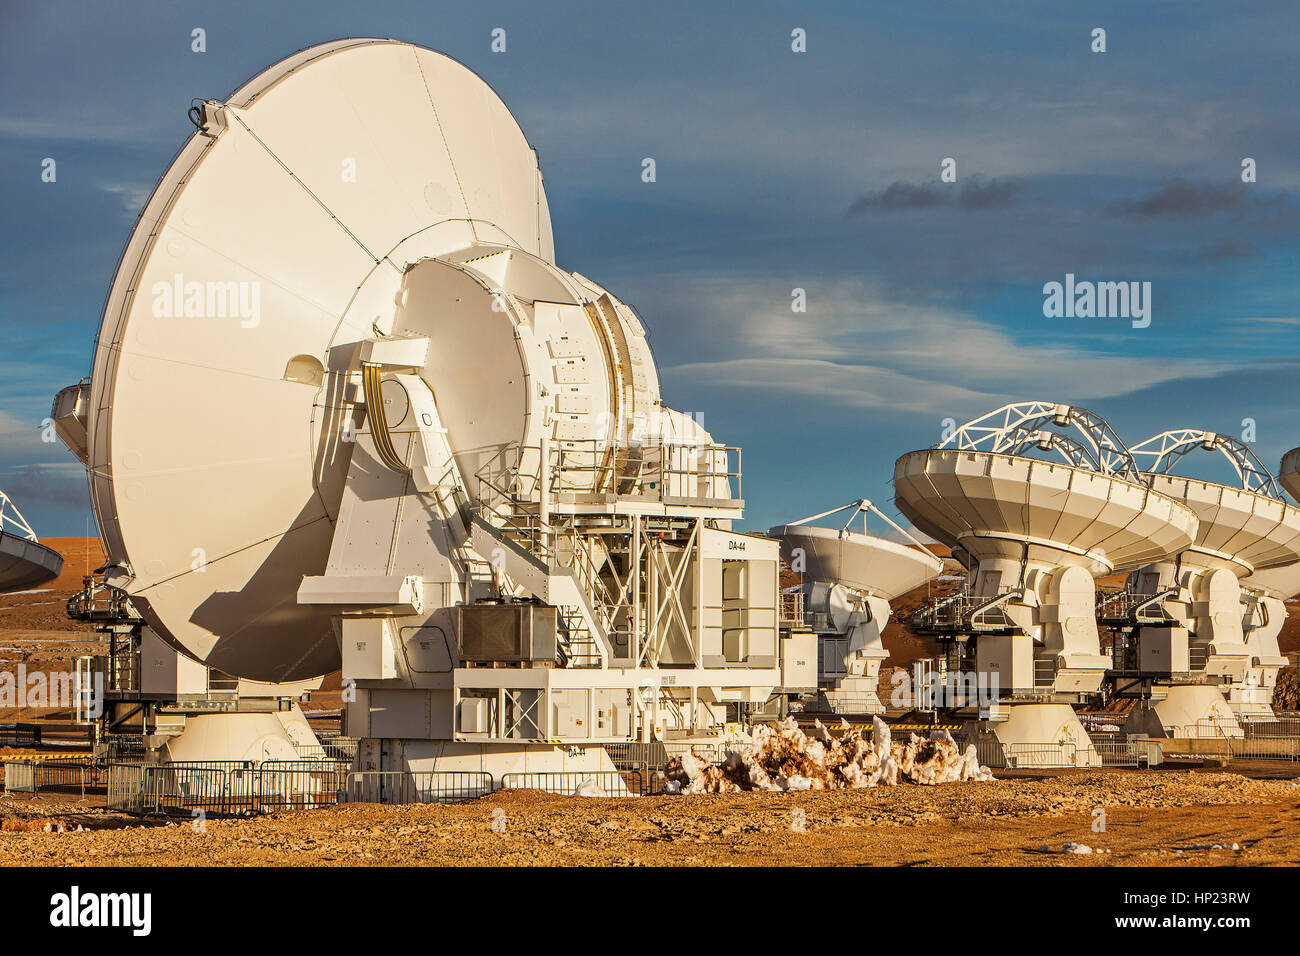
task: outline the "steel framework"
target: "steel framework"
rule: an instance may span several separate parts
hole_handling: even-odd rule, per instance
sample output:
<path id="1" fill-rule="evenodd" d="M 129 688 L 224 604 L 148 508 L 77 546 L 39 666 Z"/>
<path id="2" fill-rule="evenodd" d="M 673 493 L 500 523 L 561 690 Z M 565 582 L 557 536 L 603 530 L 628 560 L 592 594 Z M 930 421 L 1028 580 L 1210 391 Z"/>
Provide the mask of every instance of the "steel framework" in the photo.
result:
<path id="1" fill-rule="evenodd" d="M 1013 456 L 1022 456 L 1031 450 L 1054 451 L 1070 466 L 1140 481 L 1141 472 L 1130 450 L 1103 418 L 1088 410 L 1063 404 L 1039 401 L 1008 404 L 960 426 L 948 437 L 931 447 L 976 451 Z M 1077 439 L 1061 433 L 1048 431 L 1049 427 L 1075 430 Z"/>
<path id="2" fill-rule="evenodd" d="M 0 533 L 15 533 L 19 536 L 33 542 L 37 541 L 36 535 L 14 503 L 4 492 L 0 489 Z"/>
<path id="3" fill-rule="evenodd" d="M 1218 451 L 1232 466 L 1243 490 L 1261 494 L 1284 501 L 1278 482 L 1248 446 L 1233 437 L 1200 429 L 1180 428 L 1162 432 L 1130 448 L 1133 459 L 1151 463 L 1142 470 L 1151 474 L 1170 474 L 1174 466 L 1185 456 L 1195 450 Z"/>

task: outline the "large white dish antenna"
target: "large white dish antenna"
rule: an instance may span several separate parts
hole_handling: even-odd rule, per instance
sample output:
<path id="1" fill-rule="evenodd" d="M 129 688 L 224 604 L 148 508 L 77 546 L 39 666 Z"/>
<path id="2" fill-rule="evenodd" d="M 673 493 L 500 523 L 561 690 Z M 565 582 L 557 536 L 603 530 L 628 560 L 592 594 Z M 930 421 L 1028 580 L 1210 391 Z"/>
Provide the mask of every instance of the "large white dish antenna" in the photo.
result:
<path id="1" fill-rule="evenodd" d="M 208 102 L 194 115 L 206 128 L 194 134 L 160 181 L 126 247 L 106 304 L 89 388 L 87 456 L 94 508 L 112 560 L 127 568 L 129 594 L 150 626 L 182 652 L 227 674 L 281 683 L 322 675 L 340 664 L 329 608 L 299 605 L 295 597 L 304 575 L 320 575 L 326 566 L 352 446 L 338 441 L 342 383 L 325 373 L 330 347 L 391 331 L 408 265 L 476 244 L 495 243 L 552 263 L 551 225 L 536 156 L 504 104 L 481 78 L 446 56 L 404 42 L 351 38 L 306 49 L 263 72 L 222 103 Z"/>
<path id="2" fill-rule="evenodd" d="M 1140 567 L 1181 550 L 1192 542 L 1197 528 L 1196 516 L 1183 504 L 1140 483 L 1131 456 L 1104 421 L 1086 410 L 1044 402 L 1005 406 L 964 426 L 936 447 L 903 455 L 895 464 L 895 503 L 917 528 L 955 549 L 962 548 L 976 559 L 995 558 L 1085 567 L 1096 576 L 1113 571 Z M 1035 451 L 1054 454 L 1059 462 L 1027 456 Z M 1048 430 L 1052 426 L 1073 429 L 1075 436 Z"/>
<path id="3" fill-rule="evenodd" d="M 1300 594 L 1300 563 L 1263 570 L 1258 570 L 1242 580 L 1242 585 L 1249 588 L 1256 588 L 1284 601 Z"/>
<path id="4" fill-rule="evenodd" d="M 1157 435 L 1131 448 L 1133 455 L 1147 471 L 1152 489 L 1184 502 L 1196 513 L 1199 523 L 1195 540 L 1178 558 L 1183 566 L 1230 569 L 1239 577 L 1300 561 L 1300 509 L 1284 501 L 1276 481 L 1249 448 L 1234 438 L 1198 429 L 1173 429 Z M 1187 454 L 1199 450 L 1220 452 L 1236 470 L 1241 487 L 1174 475 L 1169 470 Z"/>
<path id="5" fill-rule="evenodd" d="M 1244 585 L 1258 587 L 1284 600 L 1300 594 L 1300 563 L 1257 571 L 1242 581 Z M 1300 448 L 1295 448 L 1283 456 L 1276 479 L 1293 499 L 1300 500 Z"/>

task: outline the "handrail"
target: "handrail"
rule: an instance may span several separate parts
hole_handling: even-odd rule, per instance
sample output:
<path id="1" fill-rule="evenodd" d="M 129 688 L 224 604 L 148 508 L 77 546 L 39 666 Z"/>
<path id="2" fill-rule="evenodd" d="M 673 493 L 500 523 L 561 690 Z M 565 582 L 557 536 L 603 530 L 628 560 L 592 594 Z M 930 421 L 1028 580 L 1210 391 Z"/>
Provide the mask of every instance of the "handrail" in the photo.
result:
<path id="1" fill-rule="evenodd" d="M 913 627 L 958 627 L 989 630 L 1011 625 L 1009 619 L 1005 622 L 987 622 L 976 620 L 982 615 L 1008 601 L 1023 595 L 1023 588 L 1010 588 L 995 595 L 975 595 L 966 590 L 961 590 L 918 609 L 912 616 Z"/>
<path id="2" fill-rule="evenodd" d="M 726 484 L 727 500 L 740 500 L 743 477 L 740 446 L 709 444 L 661 442 L 616 446 L 601 439 L 566 439 L 549 446 L 547 464 L 552 491 L 598 494 L 616 493 L 644 495 L 648 484 L 659 500 L 669 497 L 674 477 L 681 484 L 689 481 Z M 494 477 L 509 476 L 515 485 L 527 483 L 536 488 L 540 485 L 541 447 L 512 441 L 502 446 L 474 472 L 483 498 L 493 496 L 512 502 L 522 501 L 519 494 L 499 485 Z M 522 463 L 531 451 L 538 464 L 524 471 Z M 735 470 L 730 469 L 730 454 L 733 450 L 738 458 Z M 574 476 L 591 475 L 590 481 L 577 481 Z M 731 480 L 736 482 L 735 495 L 731 493 Z"/>

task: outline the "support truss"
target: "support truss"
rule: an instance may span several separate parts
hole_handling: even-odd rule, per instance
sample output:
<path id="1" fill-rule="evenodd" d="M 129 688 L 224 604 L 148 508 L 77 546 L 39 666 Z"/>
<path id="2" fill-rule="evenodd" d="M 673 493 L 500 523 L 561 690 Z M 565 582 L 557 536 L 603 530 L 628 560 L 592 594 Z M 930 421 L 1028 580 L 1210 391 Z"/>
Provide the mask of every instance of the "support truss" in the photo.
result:
<path id="1" fill-rule="evenodd" d="M 957 428 L 951 436 L 933 446 L 1015 456 L 1022 456 L 1034 450 L 1053 451 L 1071 466 L 1137 481 L 1141 481 L 1141 472 L 1129 449 L 1104 419 L 1086 409 L 1051 402 L 1027 402 L 1008 404 Z M 1049 428 L 1073 430 L 1073 435 L 1050 431 Z"/>
<path id="2" fill-rule="evenodd" d="M 0 533 L 14 534 L 33 542 L 37 541 L 36 535 L 14 503 L 4 492 L 0 489 Z"/>
<path id="3" fill-rule="evenodd" d="M 1181 428 L 1162 432 L 1133 447 L 1131 451 L 1135 459 L 1145 466 L 1144 471 L 1151 474 L 1170 474 L 1175 465 L 1185 456 L 1196 450 L 1217 451 L 1227 460 L 1234 470 L 1242 489 L 1283 501 L 1282 492 L 1275 478 L 1248 446 L 1233 437 L 1201 429 Z"/>

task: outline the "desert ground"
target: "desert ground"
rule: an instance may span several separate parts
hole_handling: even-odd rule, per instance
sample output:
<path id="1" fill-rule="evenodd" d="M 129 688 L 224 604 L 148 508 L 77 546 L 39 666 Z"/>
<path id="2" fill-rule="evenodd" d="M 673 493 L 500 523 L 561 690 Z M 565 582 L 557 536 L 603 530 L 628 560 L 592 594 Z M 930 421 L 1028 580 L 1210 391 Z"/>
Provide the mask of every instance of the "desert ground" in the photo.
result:
<path id="1" fill-rule="evenodd" d="M 198 830 L 189 819 L 145 822 L 61 795 L 0 796 L 0 865 L 193 865 L 907 865 L 1150 866 L 1300 864 L 1300 765 L 1280 762 L 1234 763 L 1226 768 L 1185 765 L 1165 770 L 1024 772 L 989 782 L 802 793 L 590 798 L 512 790 L 454 805 L 386 806 L 356 804 L 235 819 L 207 819 Z M 63 576 L 39 592 L 0 596 L 0 668 L 14 670 L 23 661 L 29 669 L 66 669 L 77 656 L 103 652 L 90 627 L 67 620 L 63 607 L 86 571 L 103 563 L 97 540 L 59 539 L 49 542 L 68 559 Z M 901 598 L 885 639 L 898 666 L 935 651 L 899 623 L 927 596 L 956 585 L 944 581 Z M 76 738 L 66 713 L 0 711 L 0 722 L 44 718 L 53 732 Z M 338 707 L 336 674 L 304 709 L 324 715 Z M 1300 609 L 1293 606 L 1282 649 L 1294 658 L 1300 647 Z M 1085 845 L 1092 853 L 1063 853 L 1066 843 Z M 1105 832 L 1094 831 L 1097 807 L 1104 812 Z M 1 747 L 0 758 L 18 753 Z"/>
<path id="2" fill-rule="evenodd" d="M 678 866 L 1012 865 L 1017 866 L 1262 866 L 1300 863 L 1300 781 L 1250 779 L 1237 773 L 1107 771 L 927 787 L 916 786 L 850 791 L 600 799 L 513 790 L 454 805 L 386 806 L 354 804 L 252 818 L 146 824 L 68 803 L 0 799 L 0 865 L 223 866 L 267 865 Z M 1105 832 L 1093 831 L 1098 806 L 1105 811 Z M 1067 842 L 1089 847 L 1092 853 L 1062 853 Z"/>

